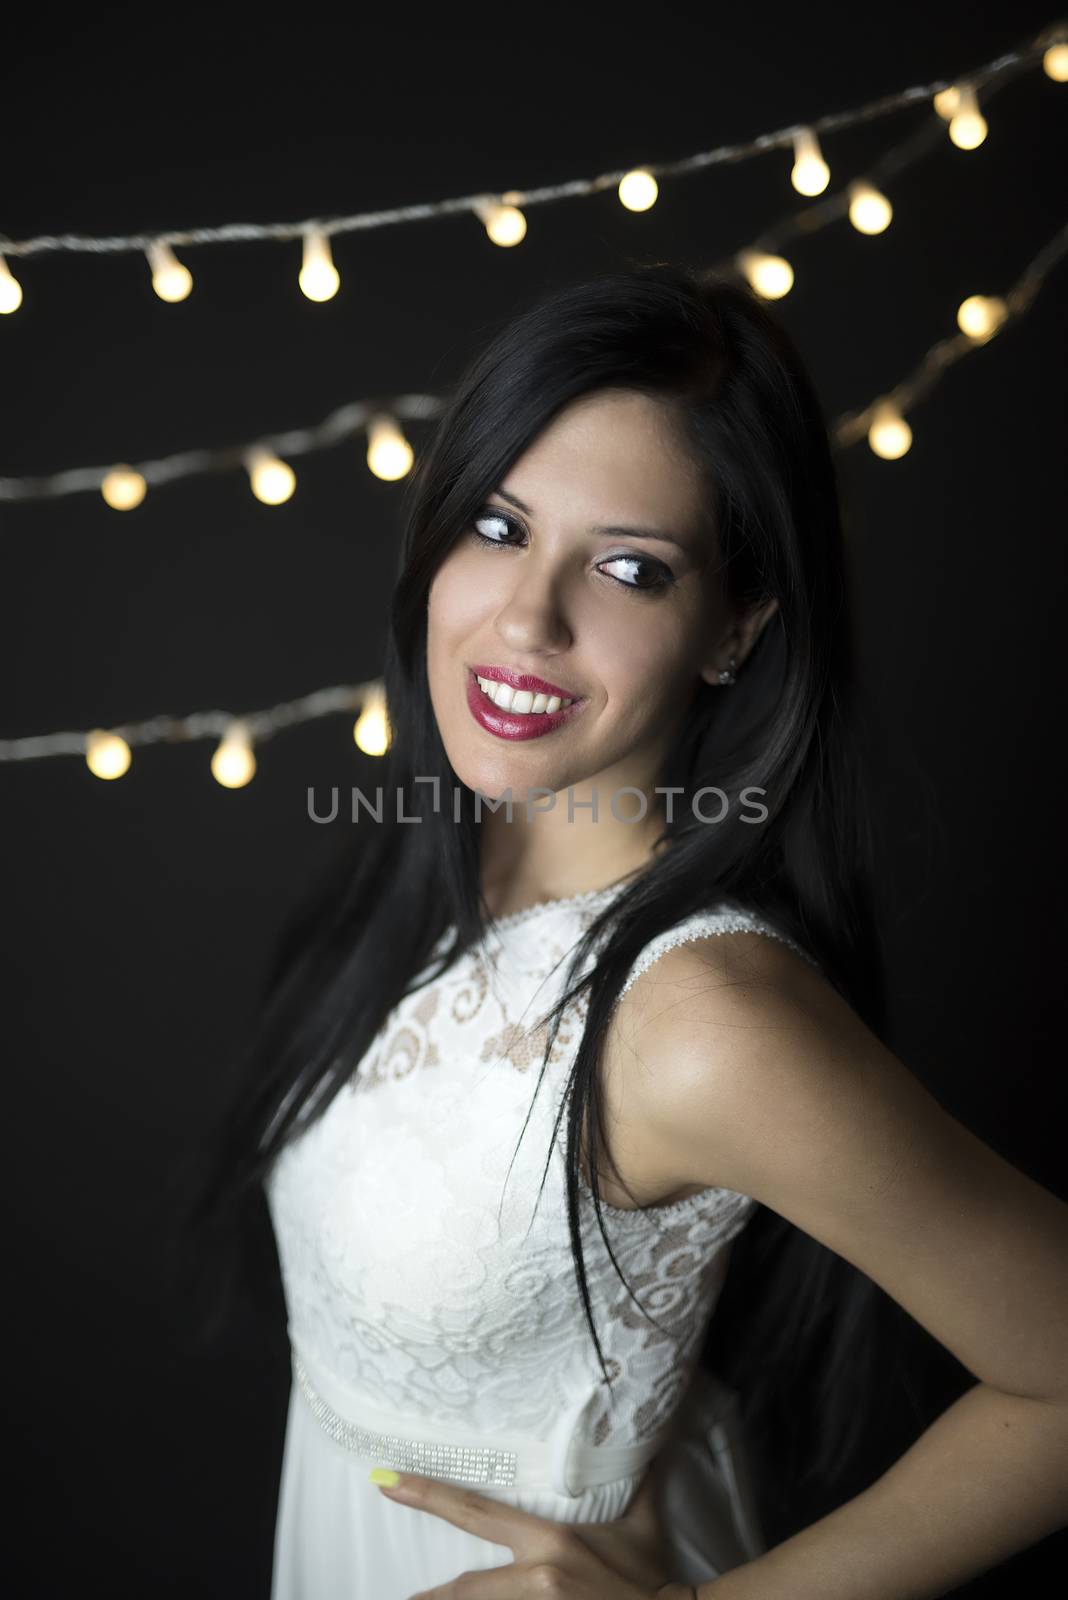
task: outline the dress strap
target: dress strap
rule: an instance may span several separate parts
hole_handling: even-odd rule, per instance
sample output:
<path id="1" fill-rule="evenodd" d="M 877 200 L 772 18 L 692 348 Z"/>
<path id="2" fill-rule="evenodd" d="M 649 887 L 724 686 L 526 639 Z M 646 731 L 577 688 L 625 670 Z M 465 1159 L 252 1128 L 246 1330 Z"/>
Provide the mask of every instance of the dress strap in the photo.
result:
<path id="1" fill-rule="evenodd" d="M 785 943 L 817 970 L 822 970 L 818 961 L 796 941 L 776 927 L 764 916 L 733 903 L 727 902 L 711 910 L 693 913 L 676 926 L 666 930 L 649 941 L 634 963 L 620 992 L 621 999 L 640 975 L 647 970 L 671 948 L 706 937 L 734 932 L 756 932 Z"/>

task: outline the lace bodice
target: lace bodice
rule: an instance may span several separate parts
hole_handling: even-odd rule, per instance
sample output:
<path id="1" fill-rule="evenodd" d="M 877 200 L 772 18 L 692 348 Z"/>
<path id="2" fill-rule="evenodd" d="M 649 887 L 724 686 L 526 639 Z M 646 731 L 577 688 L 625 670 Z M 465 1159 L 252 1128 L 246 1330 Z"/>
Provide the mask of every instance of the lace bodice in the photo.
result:
<path id="1" fill-rule="evenodd" d="M 566 1013 L 518 1150 L 544 1050 L 546 1029 L 534 1026 L 562 990 L 570 951 L 612 889 L 536 906 L 492 924 L 486 942 L 393 1009 L 343 1092 L 281 1153 L 267 1185 L 293 1343 L 367 1401 L 437 1425 L 545 1437 L 564 1410 L 574 1413 L 577 1436 L 591 1444 L 636 1444 L 665 1430 L 693 1372 L 705 1329 L 725 1276 L 729 1244 L 755 1209 L 752 1198 L 726 1189 L 708 1189 L 674 1204 L 637 1211 L 605 1206 L 605 1225 L 626 1279 L 660 1326 L 644 1318 L 615 1272 L 598 1229 L 589 1188 L 582 1184 L 584 1254 L 594 1314 L 611 1381 L 607 1388 L 585 1322 L 571 1258 L 566 1214 L 564 1122 L 557 1133 L 544 1190 L 537 1198 L 555 1118 L 584 1019 L 584 997 Z M 746 911 L 726 902 L 716 911 L 693 916 L 646 946 L 627 984 L 675 943 L 741 928 L 782 936 Z"/>

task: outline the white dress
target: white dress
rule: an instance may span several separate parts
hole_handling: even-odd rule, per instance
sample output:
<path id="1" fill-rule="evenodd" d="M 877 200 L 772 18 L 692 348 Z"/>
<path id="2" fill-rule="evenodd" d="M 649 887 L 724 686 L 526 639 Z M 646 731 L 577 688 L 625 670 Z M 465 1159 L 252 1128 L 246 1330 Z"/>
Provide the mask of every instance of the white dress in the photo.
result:
<path id="1" fill-rule="evenodd" d="M 696 1364 L 726 1274 L 730 1243 L 746 1224 L 756 1201 L 735 1191 L 711 1188 L 674 1204 L 634 1211 L 605 1207 L 605 1225 L 627 1280 L 656 1325 L 633 1303 L 608 1258 L 585 1183 L 581 1187 L 584 1253 L 594 1317 L 612 1383 L 606 1386 L 586 1324 L 571 1259 L 564 1188 L 566 1121 L 559 1128 L 541 1197 L 538 1193 L 556 1114 L 585 1013 L 585 996 L 566 1012 L 548 1068 L 530 1107 L 548 1032 L 539 1022 L 561 990 L 574 944 L 615 888 L 539 905 L 492 923 L 485 943 L 393 1009 L 344 1090 L 283 1150 L 268 1179 L 267 1195 L 279 1253 L 293 1366 L 275 1535 L 272 1600 L 402 1600 L 466 1571 L 510 1564 L 513 1552 L 379 1493 L 367 1477 L 373 1465 L 393 1466 L 464 1484 L 557 1521 L 604 1521 L 621 1517 L 651 1458 L 677 1582 L 704 1582 L 764 1549 L 731 1391 Z M 748 911 L 726 900 L 651 941 L 635 964 L 627 984 L 674 944 L 739 928 L 783 937 Z"/>

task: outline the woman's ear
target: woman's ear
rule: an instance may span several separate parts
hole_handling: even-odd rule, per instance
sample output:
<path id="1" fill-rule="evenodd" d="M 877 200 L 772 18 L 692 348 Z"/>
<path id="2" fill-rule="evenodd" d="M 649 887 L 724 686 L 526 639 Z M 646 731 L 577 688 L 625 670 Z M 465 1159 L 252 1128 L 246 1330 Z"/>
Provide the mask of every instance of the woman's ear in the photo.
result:
<path id="1" fill-rule="evenodd" d="M 771 598 L 761 605 L 738 615 L 727 631 L 718 641 L 712 656 L 702 669 L 701 676 L 706 683 L 719 684 L 719 674 L 732 664 L 735 671 L 741 668 L 764 629 L 779 609 L 778 598 Z"/>

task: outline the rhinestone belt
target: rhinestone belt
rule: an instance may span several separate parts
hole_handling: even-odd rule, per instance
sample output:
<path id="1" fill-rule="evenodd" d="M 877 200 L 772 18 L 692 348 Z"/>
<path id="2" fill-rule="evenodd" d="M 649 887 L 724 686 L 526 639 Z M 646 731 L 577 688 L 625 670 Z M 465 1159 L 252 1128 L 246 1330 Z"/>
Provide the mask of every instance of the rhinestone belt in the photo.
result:
<path id="1" fill-rule="evenodd" d="M 330 1437 L 355 1453 L 399 1470 L 468 1483 L 502 1486 L 514 1485 L 517 1473 L 517 1454 L 513 1451 L 475 1446 L 451 1445 L 419 1440 L 365 1428 L 343 1417 L 316 1390 L 300 1357 L 294 1353 L 293 1365 L 299 1386 L 316 1420 Z"/>

